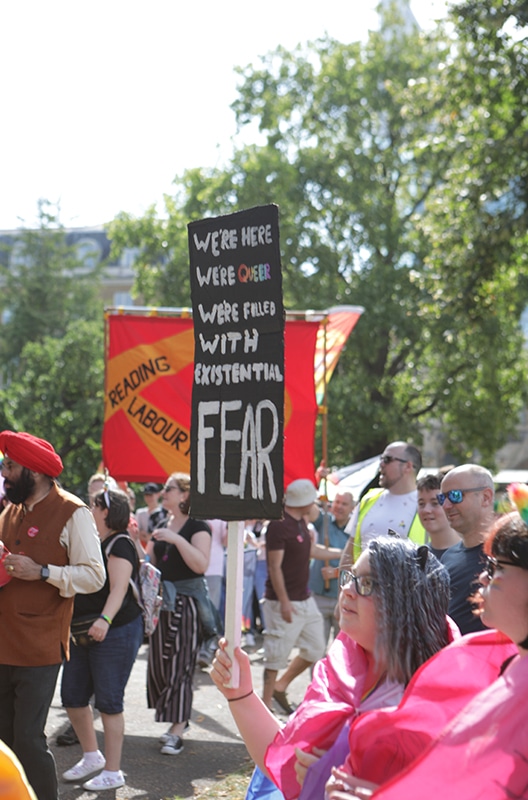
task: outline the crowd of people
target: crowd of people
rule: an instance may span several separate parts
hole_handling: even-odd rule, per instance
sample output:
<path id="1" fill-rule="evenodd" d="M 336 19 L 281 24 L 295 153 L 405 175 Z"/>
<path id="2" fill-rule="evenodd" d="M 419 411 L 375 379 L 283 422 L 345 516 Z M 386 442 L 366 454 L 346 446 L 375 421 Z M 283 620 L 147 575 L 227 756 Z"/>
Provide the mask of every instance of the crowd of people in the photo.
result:
<path id="1" fill-rule="evenodd" d="M 270 712 L 265 683 L 263 698 L 255 696 L 246 654 L 239 648 L 235 651 L 241 677 L 237 689 L 231 687 L 232 664 L 223 639 L 213 665 L 212 678 L 228 702 L 235 721 L 257 766 L 247 797 L 349 800 L 354 797 L 424 798 L 429 790 L 442 790 L 459 799 L 528 797 L 528 735 L 524 717 L 526 671 L 524 658 L 528 652 L 528 486 L 524 493 L 525 506 L 515 503 L 501 516 L 495 512 L 492 473 L 477 464 L 465 464 L 416 482 L 422 464 L 418 449 L 406 442 L 393 442 L 386 447 L 379 464 L 379 487 L 364 493 L 344 529 L 350 536 L 340 556 L 339 633 L 324 658 L 316 663 L 306 696 L 283 728 Z M 411 648 L 414 635 L 423 647 L 426 633 L 437 640 L 413 660 L 404 648 Z M 316 545 L 326 560 L 340 551 L 326 543 Z M 390 552 L 382 569 L 380 553 Z M 391 676 L 398 674 L 399 694 Z M 418 569 L 421 582 L 408 569 Z"/>
<path id="2" fill-rule="evenodd" d="M 3 759 L 12 759 L 13 774 L 37 800 L 58 800 L 58 781 L 54 759 L 45 736 L 46 719 L 59 675 L 61 700 L 71 722 L 70 741 L 79 743 L 83 756 L 61 776 L 92 791 L 117 789 L 126 783 L 122 764 L 125 688 L 142 642 L 148 643 L 147 702 L 157 721 L 166 725 L 158 744 L 163 755 L 176 756 L 183 750 L 193 702 L 193 678 L 196 667 L 210 668 L 212 680 L 226 699 L 255 766 L 247 797 L 295 800 L 349 800 L 354 797 L 423 798 L 429 789 L 444 789 L 458 799 L 528 797 L 528 734 L 523 715 L 528 647 L 528 511 L 518 499 L 528 497 L 528 488 L 511 487 L 511 509 L 496 512 L 492 474 L 480 465 L 466 464 L 423 476 L 420 451 L 411 442 L 390 442 L 380 457 L 378 484 L 356 499 L 350 492 L 337 492 L 331 504 L 319 497 L 311 478 L 296 479 L 285 488 L 282 520 L 246 520 L 243 618 L 244 646 L 232 651 L 224 638 L 226 522 L 194 520 L 189 514 L 190 477 L 183 473 L 169 473 L 163 486 L 152 482 L 143 485 L 144 505 L 135 510 L 135 494 L 103 472 L 94 473 L 88 482 L 86 503 L 60 487 L 61 460 L 51 444 L 29 433 L 0 432 L 5 501 L 0 516 L 2 582 L 0 586 L 0 737 Z M 164 597 L 155 631 L 146 639 L 137 579 L 142 561 L 159 569 Z M 257 630 L 262 633 L 264 667 L 262 697 L 254 691 L 248 652 Z M 296 708 L 287 694 L 291 682 L 309 669 L 311 678 L 303 700 Z M 94 724 L 94 708 L 101 716 L 105 748 L 99 749 Z M 237 662 L 238 686 L 232 687 L 233 657 Z"/>

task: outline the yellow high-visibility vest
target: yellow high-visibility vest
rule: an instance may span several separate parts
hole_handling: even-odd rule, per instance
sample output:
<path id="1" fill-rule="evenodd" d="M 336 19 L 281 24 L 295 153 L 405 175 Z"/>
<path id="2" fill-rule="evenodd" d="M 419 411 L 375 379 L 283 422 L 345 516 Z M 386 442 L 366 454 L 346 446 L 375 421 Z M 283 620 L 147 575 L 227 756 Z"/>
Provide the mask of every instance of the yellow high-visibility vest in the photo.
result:
<path id="1" fill-rule="evenodd" d="M 384 490 L 381 488 L 375 488 L 368 491 L 364 496 L 360 502 L 357 524 L 354 539 L 354 562 L 361 552 L 361 524 L 366 514 L 375 504 Z M 426 544 L 428 537 L 416 511 L 408 533 L 408 538 L 418 545 Z"/>

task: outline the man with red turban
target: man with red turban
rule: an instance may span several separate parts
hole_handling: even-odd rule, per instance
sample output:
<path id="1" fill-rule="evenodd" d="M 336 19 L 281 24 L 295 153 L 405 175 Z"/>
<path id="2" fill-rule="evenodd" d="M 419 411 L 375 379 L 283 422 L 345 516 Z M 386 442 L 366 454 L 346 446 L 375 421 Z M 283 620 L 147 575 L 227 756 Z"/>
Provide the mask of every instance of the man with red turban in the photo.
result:
<path id="1" fill-rule="evenodd" d="M 47 745 L 44 731 L 61 663 L 69 654 L 69 629 L 75 593 L 94 593 L 104 585 L 105 574 L 98 535 L 91 512 L 80 499 L 61 488 L 55 481 L 63 469 L 62 460 L 49 442 L 24 432 L 2 431 L 0 435 L 0 449 L 3 453 L 2 473 L 5 493 L 10 503 L 0 516 L 0 551 L 7 550 L 4 567 L 10 579 L 0 590 L 0 737 L 17 755 L 39 800 L 58 800 L 58 787 L 54 759 Z"/>

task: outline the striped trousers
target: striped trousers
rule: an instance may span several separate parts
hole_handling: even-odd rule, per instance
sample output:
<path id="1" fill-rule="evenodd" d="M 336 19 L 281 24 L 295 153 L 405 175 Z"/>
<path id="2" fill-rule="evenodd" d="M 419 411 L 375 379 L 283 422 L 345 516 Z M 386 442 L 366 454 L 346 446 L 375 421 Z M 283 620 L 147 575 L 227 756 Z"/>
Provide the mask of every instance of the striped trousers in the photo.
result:
<path id="1" fill-rule="evenodd" d="M 184 722 L 190 719 L 193 695 L 193 677 L 201 639 L 199 617 L 194 599 L 178 593 L 174 611 L 161 611 L 158 625 L 150 639 L 148 659 L 147 690 L 148 708 L 155 708 L 155 721 L 173 723 Z"/>

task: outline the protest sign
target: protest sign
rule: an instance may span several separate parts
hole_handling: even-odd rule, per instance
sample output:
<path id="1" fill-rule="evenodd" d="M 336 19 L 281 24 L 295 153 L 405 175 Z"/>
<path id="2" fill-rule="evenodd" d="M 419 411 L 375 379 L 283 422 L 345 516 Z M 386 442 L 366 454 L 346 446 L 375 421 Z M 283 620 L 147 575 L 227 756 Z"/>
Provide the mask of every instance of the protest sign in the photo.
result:
<path id="1" fill-rule="evenodd" d="M 278 208 L 273 204 L 191 223 L 188 227 L 195 348 L 191 419 L 191 512 L 194 517 L 233 520 L 251 518 L 278 518 L 282 517 L 284 396 L 284 316 L 279 241 Z"/>

